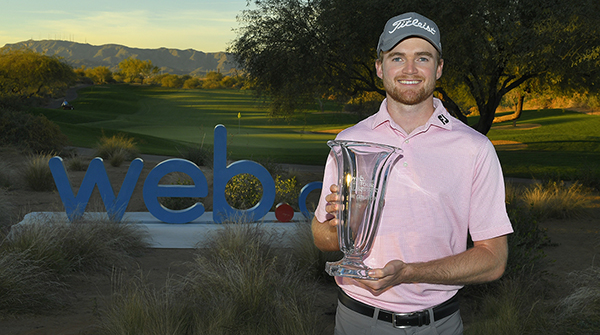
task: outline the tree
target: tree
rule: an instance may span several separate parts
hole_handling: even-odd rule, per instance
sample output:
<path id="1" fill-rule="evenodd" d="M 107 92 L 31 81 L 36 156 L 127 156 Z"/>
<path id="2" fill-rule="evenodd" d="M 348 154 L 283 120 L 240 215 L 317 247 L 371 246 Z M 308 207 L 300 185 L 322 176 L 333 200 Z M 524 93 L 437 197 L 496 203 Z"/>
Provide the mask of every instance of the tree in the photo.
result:
<path id="1" fill-rule="evenodd" d="M 43 97 L 55 95 L 63 91 L 76 80 L 76 75 L 71 66 L 60 61 L 58 58 L 42 55 L 26 49 L 19 49 L 15 50 L 8 50 L 0 53 L 0 97 L 16 96 L 22 99 L 27 99 L 33 97 Z"/>
<path id="2" fill-rule="evenodd" d="M 90 69 L 85 69 L 85 74 L 88 78 L 92 79 L 95 84 L 105 84 L 110 82 L 113 81 L 113 77 L 111 72 L 108 67 L 104 66 L 100 66 Z"/>
<path id="3" fill-rule="evenodd" d="M 119 68 L 123 77 L 125 82 L 138 82 L 143 84 L 145 80 L 149 79 L 154 74 L 158 73 L 159 69 L 158 67 L 154 66 L 150 60 L 142 61 L 138 59 L 132 58 L 127 58 L 119 63 Z"/>
<path id="4" fill-rule="evenodd" d="M 442 32 L 445 65 L 439 92 L 444 99 L 444 104 L 466 121 L 454 97 L 463 95 L 459 90 L 467 90 L 471 100 L 479 109 L 481 118 L 474 128 L 485 134 L 491 126 L 497 108 L 503 96 L 532 78 L 567 73 L 599 59 L 598 36 L 599 18 L 593 14 L 600 4 L 592 0 L 576 0 L 577 4 L 555 0 L 460 0 L 456 2 L 425 0 L 388 1 L 384 0 L 361 1 L 357 0 L 256 0 L 254 9 L 245 11 L 238 17 L 241 27 L 229 50 L 247 73 L 259 93 L 271 96 L 273 101 L 271 112 L 275 114 L 288 114 L 317 98 L 327 95 L 354 97 L 361 92 L 385 93 L 374 69 L 376 43 L 386 20 L 393 15 L 414 10 L 436 21 Z"/>

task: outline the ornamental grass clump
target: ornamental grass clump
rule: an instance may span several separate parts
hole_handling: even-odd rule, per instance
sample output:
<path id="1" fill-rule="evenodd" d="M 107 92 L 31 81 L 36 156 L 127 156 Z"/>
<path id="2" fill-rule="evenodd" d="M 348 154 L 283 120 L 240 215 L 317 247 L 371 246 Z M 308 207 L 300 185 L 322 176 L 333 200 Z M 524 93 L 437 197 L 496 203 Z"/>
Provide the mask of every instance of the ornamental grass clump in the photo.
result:
<path id="1" fill-rule="evenodd" d="M 587 214 L 591 206 L 590 191 L 577 182 L 574 183 L 569 186 L 563 182 L 552 181 L 545 184 L 537 184 L 523 191 L 521 198 L 531 211 L 541 219 L 545 219 L 554 218 L 559 219 L 580 217 Z"/>
<path id="2" fill-rule="evenodd" d="M 260 224 L 250 224 L 240 220 L 233 220 L 222 228 L 197 249 L 194 261 L 188 263 L 190 271 L 186 276 L 168 278 L 164 288 L 158 289 L 143 282 L 142 278 L 129 283 L 115 294 L 103 316 L 103 332 L 113 334 L 208 334 L 212 335 L 229 334 L 284 334 L 288 335 L 303 334 L 320 334 L 321 329 L 316 329 L 317 317 L 314 303 L 317 296 L 316 283 L 307 279 L 286 254 L 281 254 L 271 247 L 275 235 L 265 231 Z"/>
<path id="3" fill-rule="evenodd" d="M 600 329 L 600 268 L 596 267 L 591 267 L 585 270 L 573 272 L 569 274 L 569 282 L 574 288 L 573 292 L 569 295 L 561 300 L 558 306 L 558 316 L 567 325 L 578 324 L 580 328 L 586 323 L 589 325 L 596 325 L 596 330 Z"/>
<path id="4" fill-rule="evenodd" d="M 27 250 L 31 259 L 42 261 L 45 267 L 50 269 L 60 276 L 75 272 L 100 271 L 108 271 L 114 266 L 124 266 L 135 256 L 142 254 L 148 246 L 145 233 L 133 225 L 126 223 L 117 223 L 101 219 L 89 221 L 81 221 L 72 223 L 66 220 L 43 215 L 30 222 L 20 224 L 13 227 L 4 244 L 2 249 L 17 252 Z"/>
<path id="5" fill-rule="evenodd" d="M 34 313 L 62 306 L 67 303 L 66 294 L 66 286 L 56 275 L 53 271 L 46 266 L 45 260 L 39 259 L 32 255 L 30 249 L 10 251 L 3 249 L 0 252 L 0 314 Z"/>
<path id="6" fill-rule="evenodd" d="M 199 250 L 191 271 L 184 281 L 184 288 L 190 297 L 194 297 L 198 312 L 197 326 L 201 333 L 214 334 L 315 334 L 316 316 L 314 312 L 314 300 L 317 295 L 315 282 L 307 280 L 287 256 L 278 254 L 270 246 L 274 235 L 267 233 L 260 225 L 239 223 L 225 226 L 204 248 Z"/>
<path id="7" fill-rule="evenodd" d="M 102 136 L 99 141 L 96 147 L 96 155 L 104 159 L 111 160 L 113 156 L 116 156 L 115 161 L 116 162 L 124 156 L 124 160 L 133 160 L 139 153 L 137 146 L 133 138 L 128 137 L 123 134 L 118 134 L 111 137 Z"/>
<path id="8" fill-rule="evenodd" d="M 27 186 L 32 190 L 37 191 L 52 191 L 56 188 L 54 181 L 48 162 L 54 156 L 51 154 L 37 154 L 29 157 L 29 159 L 25 165 L 23 172 L 23 177 Z"/>

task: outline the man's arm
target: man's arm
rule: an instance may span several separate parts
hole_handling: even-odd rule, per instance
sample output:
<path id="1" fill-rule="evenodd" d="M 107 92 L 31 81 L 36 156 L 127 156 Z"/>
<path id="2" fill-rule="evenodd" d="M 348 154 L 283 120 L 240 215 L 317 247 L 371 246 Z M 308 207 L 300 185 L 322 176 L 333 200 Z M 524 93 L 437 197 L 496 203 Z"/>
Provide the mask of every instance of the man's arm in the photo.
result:
<path id="1" fill-rule="evenodd" d="M 321 223 L 315 216 L 312 221 L 311 227 L 315 245 L 322 251 L 336 251 L 340 250 L 337 232 L 337 228 L 338 220 L 334 217 Z M 337 210 L 337 193 L 338 189 L 336 185 L 331 185 L 330 189 L 332 193 L 325 198 L 328 202 L 325 208 L 328 213 L 335 213 Z"/>
<path id="2" fill-rule="evenodd" d="M 504 272 L 508 256 L 507 235 L 494 238 L 475 242 L 473 247 L 459 254 L 432 261 L 419 263 L 405 263 L 399 260 L 390 261 L 384 268 L 371 270 L 368 275 L 379 280 L 374 281 L 364 280 L 357 281 L 376 295 L 394 286 L 404 283 L 424 283 L 454 285 L 460 285 L 480 283 L 496 280 L 501 277 Z"/>

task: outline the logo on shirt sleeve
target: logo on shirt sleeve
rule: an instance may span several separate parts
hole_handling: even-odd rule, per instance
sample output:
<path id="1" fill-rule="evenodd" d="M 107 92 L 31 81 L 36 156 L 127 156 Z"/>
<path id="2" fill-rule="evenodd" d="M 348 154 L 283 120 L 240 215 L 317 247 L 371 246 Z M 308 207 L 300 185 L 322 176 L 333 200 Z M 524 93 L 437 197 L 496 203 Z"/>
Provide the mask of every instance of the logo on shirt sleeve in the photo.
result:
<path id="1" fill-rule="evenodd" d="M 444 115 L 442 115 L 441 113 L 438 117 L 438 119 L 443 123 L 441 124 L 445 125 L 450 122 L 449 121 Z"/>

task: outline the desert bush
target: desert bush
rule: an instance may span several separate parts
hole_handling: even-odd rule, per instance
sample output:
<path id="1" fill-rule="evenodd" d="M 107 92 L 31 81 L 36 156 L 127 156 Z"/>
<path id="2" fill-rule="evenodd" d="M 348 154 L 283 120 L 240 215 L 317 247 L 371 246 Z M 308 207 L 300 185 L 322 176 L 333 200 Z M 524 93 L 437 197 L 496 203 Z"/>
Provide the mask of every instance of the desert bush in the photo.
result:
<path id="1" fill-rule="evenodd" d="M 157 288 L 151 285 L 144 279 L 144 275 L 141 273 L 126 284 L 118 283 L 117 288 L 107 303 L 107 307 L 102 313 L 102 323 L 100 327 L 102 334 L 142 334 L 146 335 L 179 334 L 195 334 L 194 329 L 194 312 L 191 305 L 187 303 L 188 299 L 180 299 L 168 284 L 163 288 Z"/>
<path id="2" fill-rule="evenodd" d="M 68 170 L 73 171 L 85 171 L 87 168 L 87 164 L 85 164 L 83 159 L 79 156 L 74 156 L 72 157 L 67 159 L 66 163 L 67 167 Z"/>
<path id="3" fill-rule="evenodd" d="M 580 183 L 576 182 L 568 186 L 563 182 L 552 181 L 545 184 L 537 184 L 525 190 L 521 196 L 522 201 L 527 205 L 531 211 L 541 219 L 556 218 L 570 218 L 579 217 L 587 213 L 591 203 L 589 190 L 583 187 Z"/>
<path id="4" fill-rule="evenodd" d="M 169 209 L 174 210 L 180 210 L 188 208 L 192 206 L 198 202 L 202 202 L 201 198 L 185 197 L 159 197 L 158 200 L 160 204 Z M 193 181 L 187 175 L 183 174 L 170 174 L 167 176 L 174 179 L 170 180 L 167 180 L 167 184 L 174 185 L 193 185 Z"/>
<path id="5" fill-rule="evenodd" d="M 96 155 L 104 159 L 110 159 L 116 154 L 125 156 L 127 160 L 132 160 L 138 155 L 138 151 L 137 146 L 133 138 L 128 137 L 123 134 L 118 134 L 111 137 L 102 136 L 99 142 L 96 147 Z"/>
<path id="6" fill-rule="evenodd" d="M 248 174 L 238 174 L 230 179 L 227 183 L 225 189 L 225 197 L 229 205 L 235 208 L 243 210 L 251 208 L 256 205 L 262 196 L 262 185 L 259 180 L 255 176 Z"/>
<path id="7" fill-rule="evenodd" d="M 118 149 L 117 148 L 114 152 L 113 151 L 109 157 L 109 161 L 110 165 L 114 167 L 118 167 L 122 165 L 123 163 L 130 155 L 125 149 L 121 148 Z"/>
<path id="8" fill-rule="evenodd" d="M 167 74 L 162 77 L 161 82 L 160 82 L 163 87 L 174 88 L 180 88 L 184 85 L 184 81 L 180 76 L 172 74 Z"/>
<path id="9" fill-rule="evenodd" d="M 12 145 L 39 153 L 42 152 L 59 152 L 68 142 L 68 138 L 62 133 L 57 125 L 42 115 L 35 116 L 31 114 L 12 110 L 8 110 L 0 108 L 0 145 Z"/>
<path id="10" fill-rule="evenodd" d="M 299 210 L 298 205 L 298 198 L 302 187 L 300 186 L 296 176 L 291 176 L 288 178 L 283 177 L 280 175 L 276 175 L 275 180 L 276 196 L 272 210 L 275 210 L 275 206 L 280 203 L 286 203 L 290 205 L 297 211 Z"/>
<path id="11" fill-rule="evenodd" d="M 318 331 L 314 329 L 316 316 L 312 308 L 316 294 L 314 282 L 306 281 L 289 261 L 275 257 L 275 252 L 270 247 L 273 236 L 266 233 L 260 225 L 244 224 L 229 225 L 221 230 L 206 248 L 199 250 L 191 272 L 185 279 L 185 291 L 189 292 L 189 296 L 194 297 L 200 318 L 196 321 L 200 333 L 213 334 L 312 334 Z"/>
<path id="12" fill-rule="evenodd" d="M 67 302 L 64 295 L 66 286 L 63 282 L 56 278 L 52 271 L 46 267 L 44 261 L 31 256 L 29 249 L 12 251 L 0 250 L 0 311 L 4 313 L 25 313 L 38 312 L 61 306 Z"/>
<path id="13" fill-rule="evenodd" d="M 212 147 L 207 146 L 206 149 L 203 144 L 199 145 L 187 146 L 181 149 L 177 149 L 181 158 L 188 160 L 194 163 L 199 166 L 213 167 L 213 157 L 214 153 Z"/>
<path id="14" fill-rule="evenodd" d="M 591 267 L 585 270 L 573 272 L 569 276 L 569 283 L 573 288 L 573 292 L 566 297 L 561 299 L 558 305 L 555 321 L 559 322 L 556 328 L 563 329 L 565 334 L 568 329 L 571 333 L 586 334 L 598 333 L 600 329 L 600 268 L 596 267 Z"/>
<path id="15" fill-rule="evenodd" d="M 248 174 L 240 174 L 231 178 L 226 185 L 225 190 L 225 196 L 227 201 L 232 207 L 243 210 L 255 206 L 262 197 L 262 185 L 259 180 L 255 176 Z M 286 178 L 276 174 L 275 183 L 276 194 L 273 206 L 273 210 L 278 203 L 283 202 L 290 204 L 297 210 L 298 197 L 301 189 L 296 176 Z"/>
<path id="16" fill-rule="evenodd" d="M 0 236 L 2 236 L 2 232 L 11 224 L 11 214 L 13 210 L 13 206 L 9 200 L 9 197 L 4 189 L 0 188 Z"/>
<path id="17" fill-rule="evenodd" d="M 201 80 L 198 78 L 188 78 L 183 84 L 183 88 L 186 89 L 198 89 L 202 88 L 202 80 Z"/>
<path id="18" fill-rule="evenodd" d="M 315 283 L 306 280 L 288 259 L 277 254 L 270 246 L 274 236 L 264 231 L 260 225 L 248 224 L 238 220 L 235 224 L 226 225 L 209 240 L 208 244 L 197 250 L 195 260 L 189 264 L 191 272 L 183 278 L 168 278 L 165 288 L 158 290 L 137 280 L 118 292 L 111 301 L 103 318 L 105 332 L 112 334 L 295 334 L 317 334 L 321 330 L 315 329 L 316 317 L 313 306 L 316 293 Z"/>
<path id="19" fill-rule="evenodd" d="M 6 189 L 10 188 L 13 183 L 14 174 L 15 174 L 13 169 L 11 165 L 4 161 L 0 161 L 0 188 L 6 188 Z"/>
<path id="20" fill-rule="evenodd" d="M 297 268 L 304 273 L 309 278 L 321 281 L 333 281 L 333 277 L 325 272 L 325 267 L 326 263 L 340 260 L 343 256 L 342 251 L 330 252 L 324 252 L 320 250 L 315 246 L 311 227 L 311 223 L 309 219 L 306 221 L 300 221 L 296 223 L 296 229 L 295 233 L 291 238 L 291 249 L 290 251 L 292 260 L 297 264 Z"/>
<path id="21" fill-rule="evenodd" d="M 52 217 L 40 217 L 36 221 L 14 226 L 4 246 L 8 250 L 17 252 L 27 250 L 31 259 L 38 260 L 44 263 L 44 266 L 61 275 L 73 272 L 98 271 L 105 271 L 111 267 L 125 265 L 133 256 L 140 255 L 148 245 L 145 239 L 144 233 L 133 225 L 126 223 L 116 223 L 101 219 L 73 223 Z"/>
<path id="22" fill-rule="evenodd" d="M 548 333 L 544 331 L 540 332 L 541 328 L 545 328 L 548 322 L 547 315 L 538 304 L 543 297 L 539 288 L 525 277 L 523 278 L 513 278 L 503 281 L 493 290 L 489 290 L 473 308 L 475 313 L 469 318 L 469 322 L 465 322 L 465 329 L 464 333 L 467 335 L 515 335 Z"/>
<path id="23" fill-rule="evenodd" d="M 50 154 L 39 154 L 30 156 L 23 170 L 23 177 L 27 186 L 34 191 L 50 191 L 55 189 L 55 184 L 48 162 L 54 156 Z"/>

